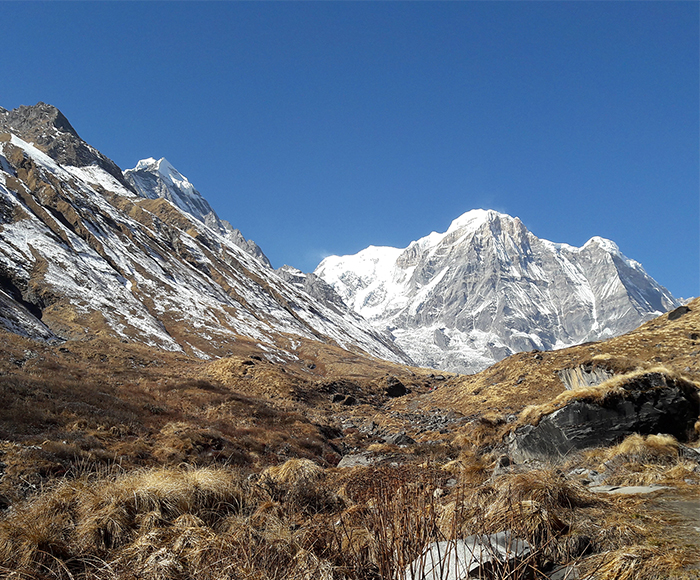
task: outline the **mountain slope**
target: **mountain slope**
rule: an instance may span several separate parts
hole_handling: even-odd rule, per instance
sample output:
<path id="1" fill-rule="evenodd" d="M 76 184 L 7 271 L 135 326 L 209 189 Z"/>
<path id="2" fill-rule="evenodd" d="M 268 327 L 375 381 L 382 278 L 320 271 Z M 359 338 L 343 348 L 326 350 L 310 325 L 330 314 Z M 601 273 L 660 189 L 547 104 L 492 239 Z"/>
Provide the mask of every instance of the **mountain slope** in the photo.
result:
<path id="1" fill-rule="evenodd" d="M 433 233 L 412 243 L 405 249 L 372 246 L 352 256 L 331 256 L 322 261 L 314 273 L 331 285 L 350 306 L 379 329 L 388 329 L 399 344 L 418 364 L 460 372 L 478 371 L 515 352 L 536 349 L 546 350 L 614 336 L 628 331 L 678 304 L 671 294 L 647 275 L 639 263 L 625 257 L 613 242 L 595 237 L 580 248 L 539 239 L 527 230 L 520 220 L 491 210 L 473 210 L 456 219 L 445 233 Z"/>
<path id="2" fill-rule="evenodd" d="M 353 312 L 331 309 L 285 281 L 262 261 L 240 248 L 229 232 L 204 224 L 202 213 L 193 216 L 161 196 L 141 196 L 106 157 L 82 141 L 59 111 L 47 104 L 0 112 L 0 290 L 0 324 L 29 336 L 73 338 L 104 334 L 117 336 L 173 351 L 182 351 L 204 357 L 226 354 L 237 341 L 251 341 L 274 357 L 292 357 L 301 340 L 320 341 L 395 361 L 408 360 L 402 352 Z M 71 151 L 88 151 L 88 157 L 75 156 Z"/>
<path id="3" fill-rule="evenodd" d="M 124 179 L 143 197 L 151 199 L 165 198 L 181 209 L 205 224 L 215 231 L 224 236 L 268 266 L 272 265 L 258 245 L 251 240 L 246 240 L 238 229 L 233 228 L 229 222 L 221 220 L 206 200 L 194 187 L 185 176 L 180 173 L 164 158 L 157 160 L 149 158 L 138 162 L 136 168 L 124 170 Z"/>

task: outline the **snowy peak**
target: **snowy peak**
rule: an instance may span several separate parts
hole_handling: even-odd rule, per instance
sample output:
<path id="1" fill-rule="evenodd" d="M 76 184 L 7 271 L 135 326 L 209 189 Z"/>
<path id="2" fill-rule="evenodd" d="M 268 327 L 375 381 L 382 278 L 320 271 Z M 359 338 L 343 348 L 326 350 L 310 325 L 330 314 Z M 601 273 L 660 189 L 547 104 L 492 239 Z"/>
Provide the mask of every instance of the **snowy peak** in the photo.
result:
<path id="1" fill-rule="evenodd" d="M 21 106 L 10 111 L 5 110 L 0 116 L 0 133 L 10 133 L 33 145 L 61 165 L 68 167 L 84 168 L 95 167 L 97 173 L 106 173 L 109 177 L 106 181 L 114 180 L 129 194 L 132 187 L 125 181 L 120 168 L 111 160 L 83 141 L 65 116 L 54 106 L 40 102 L 33 106 Z"/>
<path id="2" fill-rule="evenodd" d="M 475 372 L 515 351 L 558 348 L 627 332 L 645 321 L 677 305 L 672 295 L 646 274 L 640 264 L 624 256 L 615 243 L 596 236 L 580 248 L 541 240 L 527 230 L 521 220 L 492 210 L 472 210 L 457 218 L 444 233 L 432 233 L 412 243 L 405 249 L 370 247 L 352 256 L 331 256 L 322 261 L 314 273 L 329 283 L 350 306 L 379 329 L 389 330 L 395 337 L 398 345 L 419 364 L 461 372 Z"/>
<path id="3" fill-rule="evenodd" d="M 454 231 L 466 229 L 470 231 L 474 231 L 484 224 L 501 218 L 502 217 L 513 219 L 504 214 L 500 214 L 493 210 L 474 209 L 469 211 L 452 221 L 446 233 L 450 233 Z"/>
<path id="4" fill-rule="evenodd" d="M 125 177 L 143 197 L 152 199 L 165 198 L 203 223 L 207 223 L 207 219 L 218 219 L 214 211 L 204 198 L 185 177 L 181 174 L 164 158 L 157 160 L 153 158 L 148 158 L 139 161 L 134 169 L 127 169 L 124 173 Z"/>
<path id="5" fill-rule="evenodd" d="M 140 160 L 134 170 L 137 171 L 142 170 L 151 173 L 158 173 L 166 182 L 182 191 L 186 191 L 194 196 L 203 197 L 194 188 L 187 178 L 178 171 L 163 157 L 158 160 L 151 158 Z"/>
<path id="6" fill-rule="evenodd" d="M 231 241 L 267 266 L 271 267 L 269 260 L 255 242 L 245 239 L 239 230 L 235 229 L 226 220 L 221 220 L 206 200 L 187 178 L 176 169 L 164 158 L 157 159 L 150 157 L 139 161 L 135 168 L 124 171 L 124 177 L 142 197 L 153 199 L 164 198 L 199 221 L 203 223 L 221 235 L 228 237 Z"/>
<path id="7" fill-rule="evenodd" d="M 344 306 L 327 284 L 312 275 L 288 282 L 252 253 L 240 233 L 219 219 L 192 185 L 165 160 L 147 159 L 128 174 L 140 194 L 130 191 L 96 162 L 107 158 L 69 132 L 46 129 L 52 124 L 41 107 L 22 112 L 20 124 L 14 111 L 0 113 L 0 328 L 40 340 L 84 339 L 88 336 L 110 336 L 205 358 L 230 355 L 232 348 L 254 347 L 265 352 L 270 360 L 295 360 L 303 344 L 312 340 L 398 362 L 410 361 L 390 340 Z M 74 146 L 91 155 L 95 164 L 79 165 Z M 311 297 L 311 291 L 328 294 L 324 302 Z"/>

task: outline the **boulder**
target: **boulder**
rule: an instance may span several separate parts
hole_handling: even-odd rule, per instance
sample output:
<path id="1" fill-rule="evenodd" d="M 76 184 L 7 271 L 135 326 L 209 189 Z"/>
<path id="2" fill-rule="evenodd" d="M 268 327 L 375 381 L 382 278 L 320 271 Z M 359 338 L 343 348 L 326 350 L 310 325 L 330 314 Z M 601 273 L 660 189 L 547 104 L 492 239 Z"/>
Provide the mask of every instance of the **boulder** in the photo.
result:
<path id="1" fill-rule="evenodd" d="M 338 468 L 343 468 L 366 467 L 371 465 L 375 462 L 375 458 L 371 457 L 370 454 L 364 453 L 358 454 L 352 454 L 343 456 L 339 463 L 337 465 Z"/>
<path id="2" fill-rule="evenodd" d="M 673 321 L 678 319 L 684 315 L 691 311 L 691 310 L 688 306 L 682 305 L 668 313 L 668 320 Z"/>
<path id="3" fill-rule="evenodd" d="M 687 440 L 698 417 L 700 410 L 697 387 L 685 379 L 672 377 L 662 372 L 646 372 L 630 377 L 623 383 L 604 395 L 589 396 L 585 390 L 562 407 L 541 417 L 538 423 L 520 427 L 509 436 L 509 454 L 517 461 L 532 459 L 555 460 L 577 450 L 615 444 L 635 432 L 643 435 L 659 433 L 670 434 L 680 440 Z"/>
<path id="4" fill-rule="evenodd" d="M 397 378 L 393 376 L 389 376 L 386 380 L 386 395 L 393 398 L 401 397 L 407 394 L 407 389 L 403 383 Z"/>
<path id="5" fill-rule="evenodd" d="M 529 543 L 522 539 L 513 538 L 510 532 L 505 531 L 488 535 L 475 535 L 462 539 L 431 543 L 419 558 L 413 561 L 404 572 L 404 580 L 465 580 L 471 576 L 478 577 L 489 576 L 489 571 L 496 572 L 495 576 L 499 577 L 497 570 L 510 570 L 521 569 L 523 560 L 529 556 L 531 551 Z"/>
<path id="6" fill-rule="evenodd" d="M 388 444 L 393 444 L 399 446 L 406 445 L 410 445 L 415 443 L 415 441 L 403 431 L 402 432 L 391 434 L 384 437 L 384 442 Z"/>

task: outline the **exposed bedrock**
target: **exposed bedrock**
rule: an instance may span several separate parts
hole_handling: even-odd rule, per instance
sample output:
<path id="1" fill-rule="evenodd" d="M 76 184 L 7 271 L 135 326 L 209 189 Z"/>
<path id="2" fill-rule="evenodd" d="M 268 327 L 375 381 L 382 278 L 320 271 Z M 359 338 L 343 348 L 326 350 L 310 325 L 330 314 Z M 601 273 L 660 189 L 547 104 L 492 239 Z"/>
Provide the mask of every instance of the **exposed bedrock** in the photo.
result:
<path id="1" fill-rule="evenodd" d="M 586 364 L 573 368 L 558 370 L 558 375 L 567 390 L 573 390 L 585 387 L 598 385 L 612 377 L 614 373 L 608 369 L 590 364 Z"/>
<path id="2" fill-rule="evenodd" d="M 647 434 L 663 433 L 672 435 L 681 441 L 687 440 L 698 418 L 700 407 L 697 387 L 692 383 L 681 378 L 674 378 L 660 372 L 648 372 L 629 379 L 626 383 L 602 396 L 593 397 L 583 394 L 557 410 L 545 415 L 535 424 L 521 427 L 511 434 L 509 440 L 509 453 L 517 461 L 532 459 L 557 459 L 578 450 L 615 444 L 632 433 Z"/>

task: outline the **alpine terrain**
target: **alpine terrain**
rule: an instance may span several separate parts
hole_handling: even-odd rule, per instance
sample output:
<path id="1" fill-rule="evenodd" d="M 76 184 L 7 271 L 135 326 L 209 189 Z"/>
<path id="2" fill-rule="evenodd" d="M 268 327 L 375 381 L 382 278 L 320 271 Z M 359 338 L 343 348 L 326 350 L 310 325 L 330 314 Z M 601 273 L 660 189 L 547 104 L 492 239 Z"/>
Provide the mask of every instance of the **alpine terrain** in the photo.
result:
<path id="1" fill-rule="evenodd" d="M 164 159 L 147 159 L 123 173 L 111 160 L 83 141 L 61 112 L 51 105 L 42 103 L 9 111 L 0 108 L 0 324 L 18 334 L 48 340 L 107 334 L 173 351 L 182 351 L 205 358 L 228 353 L 235 342 L 250 343 L 268 351 L 268 357 L 294 358 L 302 340 L 319 341 L 402 363 L 410 360 L 388 339 L 334 297 L 322 303 L 311 297 L 299 284 L 286 282 L 287 273 L 276 274 L 258 246 L 217 216 L 193 185 Z"/>
<path id="2" fill-rule="evenodd" d="M 164 159 L 147 158 L 125 171 L 82 139 L 57 108 L 41 103 L 0 113 L 0 577 L 39 580 L 379 580 L 433 580 L 443 578 L 642 580 L 699 578 L 700 400 L 700 297 L 615 338 L 558 348 L 619 333 L 675 305 L 674 299 L 610 242 L 596 237 L 579 249 L 538 239 L 516 218 L 480 209 L 463 215 L 443 234 L 433 233 L 404 249 L 370 248 L 352 257 L 326 259 L 312 275 L 287 266 L 274 270 L 260 248 L 219 217 L 191 182 Z M 412 365 L 402 346 L 420 363 L 444 367 L 440 372 Z M 503 357 L 481 373 L 460 375 L 443 369 L 475 370 Z"/>
<path id="3" fill-rule="evenodd" d="M 548 350 L 615 336 L 630 330 L 680 304 L 669 292 L 647 275 L 639 263 L 624 256 L 613 241 L 595 237 L 580 248 L 539 239 L 528 230 L 519 219 L 490 210 L 473 210 L 454 220 L 445 233 L 434 233 L 413 242 L 405 249 L 371 246 L 352 256 L 330 256 L 322 261 L 314 273 L 331 285 L 349 305 L 379 330 L 392 332 L 397 344 L 419 365 L 459 372 L 479 371 L 515 352 L 537 349 Z"/>

